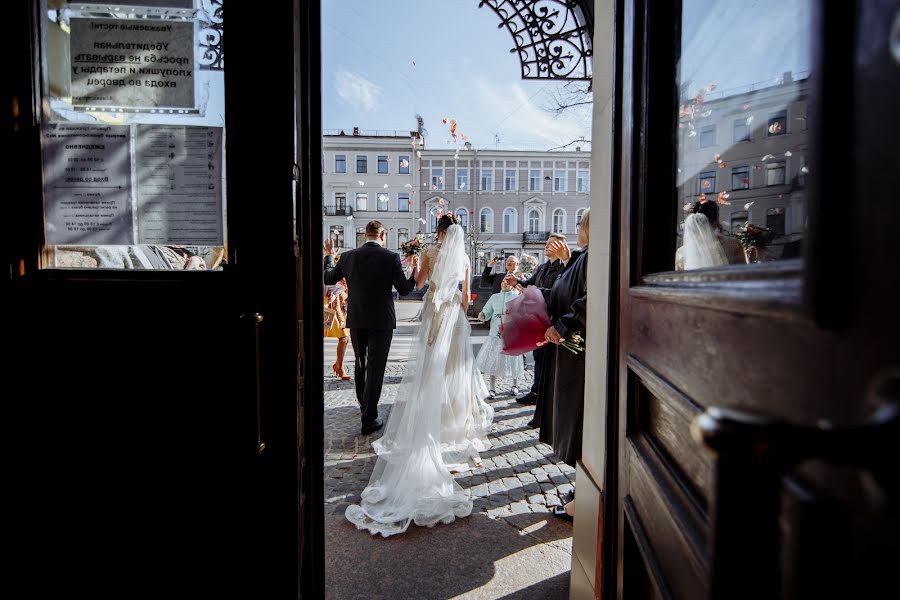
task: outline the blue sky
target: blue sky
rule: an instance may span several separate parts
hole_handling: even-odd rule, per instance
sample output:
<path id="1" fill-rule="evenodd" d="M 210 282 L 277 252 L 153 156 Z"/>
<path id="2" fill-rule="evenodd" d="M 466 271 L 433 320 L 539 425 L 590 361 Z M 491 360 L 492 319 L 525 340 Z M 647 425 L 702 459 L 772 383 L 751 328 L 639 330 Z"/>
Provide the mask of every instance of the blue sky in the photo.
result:
<path id="1" fill-rule="evenodd" d="M 451 147 L 448 127 L 440 122 L 443 117 L 458 119 L 458 133 L 465 133 L 476 148 L 495 148 L 495 134 L 500 136 L 500 149 L 545 150 L 583 136 L 590 139 L 590 110 L 574 110 L 558 118 L 543 109 L 560 81 L 523 81 L 517 56 L 509 52 L 514 42 L 506 29 L 498 29 L 499 19 L 489 7 L 478 8 L 478 0 L 324 0 L 323 5 L 323 127 L 328 129 L 401 130 L 415 130 L 415 113 L 423 115 L 428 133 L 427 148 Z"/>

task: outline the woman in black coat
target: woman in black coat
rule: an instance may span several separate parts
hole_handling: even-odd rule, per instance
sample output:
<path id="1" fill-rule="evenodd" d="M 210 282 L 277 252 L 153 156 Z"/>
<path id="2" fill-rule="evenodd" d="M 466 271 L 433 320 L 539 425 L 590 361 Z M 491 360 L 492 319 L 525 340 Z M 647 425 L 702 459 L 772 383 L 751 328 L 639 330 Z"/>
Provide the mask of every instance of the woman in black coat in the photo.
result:
<path id="1" fill-rule="evenodd" d="M 572 467 L 582 455 L 582 433 L 584 410 L 585 352 L 574 353 L 558 344 L 573 333 L 585 336 L 587 322 L 587 270 L 590 209 L 584 212 L 578 231 L 578 242 L 582 250 L 573 254 L 566 267 L 550 290 L 548 301 L 548 311 L 552 324 L 545 333 L 545 341 L 557 345 L 547 349 L 544 368 L 544 380 L 541 393 L 546 399 L 545 410 L 541 420 L 540 440 L 549 444 L 560 459 Z M 553 512 L 559 516 L 571 518 L 574 513 L 574 502 L 570 502 L 564 507 L 559 507 Z"/>

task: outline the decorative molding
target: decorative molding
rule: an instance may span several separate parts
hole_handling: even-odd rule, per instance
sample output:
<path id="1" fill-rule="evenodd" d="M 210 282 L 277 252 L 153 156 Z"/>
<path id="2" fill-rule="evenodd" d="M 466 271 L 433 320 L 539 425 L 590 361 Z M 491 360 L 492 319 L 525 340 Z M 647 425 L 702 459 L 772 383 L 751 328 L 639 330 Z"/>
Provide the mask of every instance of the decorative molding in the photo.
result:
<path id="1" fill-rule="evenodd" d="M 481 0 L 479 8 L 486 5 L 500 17 L 498 28 L 506 27 L 512 36 L 516 46 L 509 52 L 518 54 L 522 71 L 522 79 L 547 79 L 590 80 L 592 72 L 592 52 L 593 10 L 590 0 Z"/>
<path id="2" fill-rule="evenodd" d="M 213 70 L 220 71 L 224 70 L 224 27 L 223 0 L 202 0 L 201 7 L 198 13 L 200 29 L 199 34 L 199 41 L 202 52 L 198 63 L 201 70 Z"/>

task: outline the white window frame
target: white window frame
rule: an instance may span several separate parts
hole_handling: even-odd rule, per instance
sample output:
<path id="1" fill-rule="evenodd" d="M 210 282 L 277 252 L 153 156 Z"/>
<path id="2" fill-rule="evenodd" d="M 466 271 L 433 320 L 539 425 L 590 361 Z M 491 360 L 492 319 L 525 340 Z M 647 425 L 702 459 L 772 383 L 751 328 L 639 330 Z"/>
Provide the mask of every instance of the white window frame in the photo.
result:
<path id="1" fill-rule="evenodd" d="M 462 217 L 460 220 L 460 224 L 465 232 L 468 232 L 469 228 L 469 217 L 470 217 L 468 209 L 464 207 L 458 207 L 454 213 L 454 215 L 458 217 Z"/>
<path id="2" fill-rule="evenodd" d="M 409 203 L 410 197 L 410 193 L 398 193 L 398 212 L 411 212 L 411 204 Z"/>
<path id="3" fill-rule="evenodd" d="M 551 225 L 551 232 L 565 234 L 566 232 L 567 214 L 564 208 L 558 207 L 552 210 Z M 557 228 L 557 216 L 561 216 L 560 228 Z"/>
<path id="4" fill-rule="evenodd" d="M 464 189 L 468 189 L 469 185 L 469 169 L 466 167 L 457 168 L 456 183 L 456 189 L 459 190 Z"/>
<path id="5" fill-rule="evenodd" d="M 382 212 L 386 212 L 390 211 L 390 194 L 387 192 L 376 192 L 376 211 Z M 384 200 L 384 208 L 382 208 L 382 200 Z"/>
<path id="6" fill-rule="evenodd" d="M 518 177 L 518 169 L 504 169 L 504 192 L 514 192 L 518 191 L 517 177 Z"/>
<path id="7" fill-rule="evenodd" d="M 432 190 L 444 190 L 444 185 L 446 181 L 443 168 L 430 168 L 430 178 L 431 182 Z M 443 182 L 439 181 L 444 178 Z"/>
<path id="8" fill-rule="evenodd" d="M 503 233 L 517 233 L 518 216 L 517 209 L 513 207 L 505 207 L 502 213 L 503 224 L 502 222 Z M 507 222 L 506 218 L 509 214 L 512 218 L 511 227 L 507 229 Z"/>
<path id="9" fill-rule="evenodd" d="M 539 169 L 533 169 L 529 171 L 529 191 L 538 192 L 542 191 L 542 171 Z"/>
<path id="10" fill-rule="evenodd" d="M 493 225 L 494 221 L 493 217 L 494 217 L 492 208 L 487 207 L 483 207 L 479 212 L 479 216 L 478 227 L 480 233 L 493 233 L 494 229 Z M 487 216 L 489 220 L 488 227 L 485 227 L 485 223 L 483 221 L 483 216 Z"/>
<path id="11" fill-rule="evenodd" d="M 525 216 L 525 233 L 538 233 L 542 231 L 542 213 L 541 209 L 535 206 L 531 206 L 526 209 Z M 532 217 L 531 219 L 532 214 L 536 214 L 536 225 L 533 229 L 531 225 Z"/>
<path id="12" fill-rule="evenodd" d="M 347 174 L 347 154 L 340 154 L 342 155 L 334 154 L 334 173 L 339 174 Z M 342 157 L 343 159 L 344 171 L 338 171 L 337 169 L 338 157 Z"/>
<path id="13" fill-rule="evenodd" d="M 559 170 L 554 170 L 553 181 L 553 192 L 567 192 L 568 179 L 567 175 L 569 175 L 565 169 L 561 169 Z"/>
<path id="14" fill-rule="evenodd" d="M 576 191 L 580 193 L 590 193 L 590 170 L 576 170 Z"/>
<path id="15" fill-rule="evenodd" d="M 493 169 L 486 170 L 481 170 L 481 191 L 494 191 L 493 173 Z M 489 184 L 486 187 L 485 183 Z"/>
<path id="16" fill-rule="evenodd" d="M 354 211 L 368 211 L 368 192 L 356 192 L 354 198 Z M 363 208 L 359 208 L 359 200 L 361 196 L 364 199 Z"/>

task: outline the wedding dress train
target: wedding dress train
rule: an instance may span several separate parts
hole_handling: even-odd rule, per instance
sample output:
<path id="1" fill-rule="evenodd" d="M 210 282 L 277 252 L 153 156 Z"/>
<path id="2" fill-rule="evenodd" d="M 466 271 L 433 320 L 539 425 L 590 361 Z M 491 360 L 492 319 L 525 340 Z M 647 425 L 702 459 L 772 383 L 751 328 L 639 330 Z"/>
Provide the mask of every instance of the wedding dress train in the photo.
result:
<path id="1" fill-rule="evenodd" d="M 476 368 L 470 342 L 471 329 L 461 306 L 460 281 L 465 277 L 468 259 L 464 252 L 462 228 L 454 224 L 448 229 L 440 249 L 430 249 L 427 256 L 430 273 L 429 290 L 424 299 L 423 316 L 413 348 L 417 349 L 415 362 L 402 381 L 383 436 L 372 444 L 378 458 L 368 485 L 363 492 L 360 505 L 349 506 L 344 515 L 359 528 L 385 537 L 405 532 L 411 522 L 428 527 L 470 515 L 473 506 L 471 498 L 454 480 L 451 471 L 462 471 L 480 464 L 479 452 L 491 447 L 486 436 L 493 419 L 493 409 L 483 401 L 489 394 L 481 374 Z"/>

